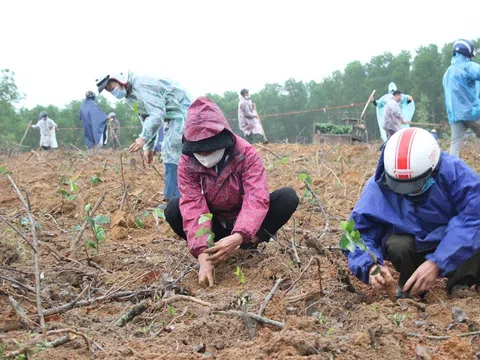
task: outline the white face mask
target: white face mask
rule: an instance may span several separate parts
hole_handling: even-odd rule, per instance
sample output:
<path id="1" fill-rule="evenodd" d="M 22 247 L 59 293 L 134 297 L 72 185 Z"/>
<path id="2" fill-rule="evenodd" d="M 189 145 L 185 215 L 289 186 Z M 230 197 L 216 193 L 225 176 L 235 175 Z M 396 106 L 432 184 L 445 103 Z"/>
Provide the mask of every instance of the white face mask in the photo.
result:
<path id="1" fill-rule="evenodd" d="M 213 152 L 208 155 L 205 156 L 197 153 L 194 153 L 195 158 L 200 162 L 200 164 L 207 168 L 211 168 L 219 163 L 220 161 L 223 157 L 225 152 L 225 148 L 223 148 Z"/>

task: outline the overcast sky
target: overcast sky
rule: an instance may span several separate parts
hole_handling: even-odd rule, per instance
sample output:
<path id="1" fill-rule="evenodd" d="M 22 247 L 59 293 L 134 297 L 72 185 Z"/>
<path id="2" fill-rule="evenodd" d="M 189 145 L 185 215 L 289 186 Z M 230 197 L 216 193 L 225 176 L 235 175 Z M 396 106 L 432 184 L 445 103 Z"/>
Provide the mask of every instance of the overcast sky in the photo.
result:
<path id="1" fill-rule="evenodd" d="M 328 0 L 324 1 L 211 0 L 131 1 L 82 0 L 56 1 L 16 0 L 2 2 L 0 29 L 1 38 L 0 67 L 15 70 L 17 85 L 27 95 L 22 105 L 29 107 L 52 104 L 62 106 L 74 99 L 81 99 L 87 90 L 94 89 L 94 79 L 103 71 L 128 70 L 163 75 L 179 82 L 195 97 L 210 92 L 221 93 L 246 87 L 253 93 L 261 89 L 265 83 L 282 82 L 289 78 L 306 81 L 319 80 L 354 60 L 369 61 L 371 57 L 387 51 L 396 54 L 404 49 L 413 51 L 420 46 L 434 43 L 441 46 L 460 37 L 480 38 L 479 17 L 480 4 L 479 0 L 450 2 L 411 0 L 389 1 Z M 459 3 L 458 10 L 452 7 Z"/>

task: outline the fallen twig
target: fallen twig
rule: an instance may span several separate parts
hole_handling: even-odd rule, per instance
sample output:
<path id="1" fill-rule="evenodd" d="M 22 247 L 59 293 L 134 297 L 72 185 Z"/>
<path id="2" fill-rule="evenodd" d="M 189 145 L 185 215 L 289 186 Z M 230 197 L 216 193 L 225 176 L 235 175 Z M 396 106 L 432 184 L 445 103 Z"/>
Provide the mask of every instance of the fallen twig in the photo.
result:
<path id="1" fill-rule="evenodd" d="M 278 278 L 273 287 L 269 293 L 265 298 L 258 312 L 258 316 L 262 316 L 270 300 L 271 300 L 278 289 L 279 286 L 283 280 L 283 278 Z"/>
<path id="2" fill-rule="evenodd" d="M 164 178 L 154 164 L 151 164 L 152 167 L 159 177 L 163 180 L 164 180 Z"/>
<path id="3" fill-rule="evenodd" d="M 141 314 L 148 309 L 154 311 L 160 309 L 167 304 L 173 303 L 179 301 L 190 301 L 205 306 L 212 306 L 212 304 L 195 298 L 190 296 L 180 295 L 175 295 L 171 297 L 161 300 L 153 305 L 148 299 L 136 305 L 125 314 L 116 321 L 116 326 L 122 327 L 132 320 L 137 316 Z"/>
<path id="4" fill-rule="evenodd" d="M 155 218 L 156 227 L 160 240 L 166 264 L 167 269 L 169 274 L 172 275 L 171 266 L 171 260 L 167 249 L 165 243 L 161 230 L 160 225 L 159 218 L 155 212 L 153 212 L 154 220 Z"/>
<path id="5" fill-rule="evenodd" d="M 367 329 L 370 339 L 370 344 L 372 348 L 376 348 L 376 341 L 375 337 L 376 335 L 376 331 L 374 329 L 370 328 Z"/>
<path id="6" fill-rule="evenodd" d="M 35 253 L 36 251 L 36 250 L 32 243 L 27 239 L 26 235 L 25 235 L 18 230 L 18 229 L 2 216 L 0 214 L 0 220 L 1 220 L 18 234 L 32 249 Z"/>
<path id="7" fill-rule="evenodd" d="M 20 319 L 20 322 L 25 329 L 27 330 L 32 328 L 34 323 L 27 316 L 25 312 L 18 302 L 11 296 L 9 296 L 8 299 L 14 310 Z"/>
<path id="8" fill-rule="evenodd" d="M 8 173 L 7 178 L 12 186 L 24 208 L 27 214 L 33 239 L 34 257 L 35 283 L 35 287 L 37 304 L 37 310 L 39 317 L 40 325 L 43 331 L 45 328 L 45 321 L 43 317 L 41 298 L 40 271 L 40 263 L 38 247 L 38 240 L 36 232 L 36 225 L 33 216 L 31 212 L 30 207 L 23 197 L 20 191 L 14 181 Z M 28 190 L 26 193 L 28 198 Z"/>
<path id="9" fill-rule="evenodd" d="M 294 287 L 303 276 L 307 270 L 309 268 L 315 257 L 311 257 L 307 265 L 303 270 L 298 278 L 291 284 L 289 288 L 285 291 L 284 296 Z"/>
<path id="10" fill-rule="evenodd" d="M 426 335 L 415 333 L 407 333 L 408 338 L 409 337 L 422 337 L 431 340 L 447 340 L 455 336 L 458 337 L 464 337 L 475 336 L 480 335 L 480 331 L 474 331 L 472 332 L 462 333 L 450 336 L 434 336 Z"/>
<path id="11" fill-rule="evenodd" d="M 85 220 L 77 236 L 72 244 L 71 248 L 74 249 L 78 243 L 81 239 L 86 228 L 88 224 L 87 220 Z M 103 201 L 105 196 L 105 192 L 104 192 L 97 201 L 93 208 L 89 213 L 88 216 L 93 217 L 96 211 L 100 205 Z"/>
<path id="12" fill-rule="evenodd" d="M 265 324 L 267 324 L 275 326 L 279 328 L 283 328 L 285 327 L 285 323 L 280 322 L 263 317 L 253 313 L 246 313 L 247 316 L 256 321 Z M 245 315 L 242 311 L 237 311 L 231 310 L 229 311 L 215 311 L 212 313 L 216 315 L 233 316 L 243 318 Z"/>
<path id="13" fill-rule="evenodd" d="M 423 304 L 413 300 L 413 299 L 406 298 L 404 299 L 399 299 L 397 300 L 397 304 L 401 305 L 402 303 L 406 303 L 410 304 L 414 306 L 419 310 L 425 313 L 427 305 L 425 304 Z"/>
<path id="14" fill-rule="evenodd" d="M 277 158 L 277 159 L 281 160 L 282 158 L 282 157 L 278 155 L 270 149 L 261 145 L 257 144 L 255 144 L 255 146 L 269 152 Z"/>
<path id="15" fill-rule="evenodd" d="M 319 206 L 321 211 L 324 218 L 325 224 L 325 230 L 328 231 L 329 223 L 328 217 L 315 191 L 313 190 L 308 182 L 304 181 L 304 183 L 307 189 L 312 195 L 315 200 Z"/>
<path id="16" fill-rule="evenodd" d="M 293 217 L 293 221 L 294 227 L 293 235 L 290 239 L 290 243 L 292 251 L 293 260 L 297 266 L 298 267 L 302 266 L 301 265 L 301 261 L 298 255 L 295 242 L 296 242 L 296 224 L 295 217 Z"/>

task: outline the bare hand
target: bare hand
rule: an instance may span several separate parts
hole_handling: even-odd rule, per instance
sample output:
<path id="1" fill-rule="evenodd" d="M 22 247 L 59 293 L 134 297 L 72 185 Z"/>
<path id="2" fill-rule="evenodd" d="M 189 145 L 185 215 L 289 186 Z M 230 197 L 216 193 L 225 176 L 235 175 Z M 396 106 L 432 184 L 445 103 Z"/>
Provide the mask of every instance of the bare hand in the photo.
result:
<path id="1" fill-rule="evenodd" d="M 409 101 L 413 101 L 413 97 L 409 95 L 408 98 Z"/>
<path id="2" fill-rule="evenodd" d="M 130 145 L 129 150 L 131 152 L 135 152 L 140 150 L 143 149 L 144 143 L 145 145 L 145 140 L 142 138 L 140 137 L 136 139 L 135 142 Z"/>
<path id="3" fill-rule="evenodd" d="M 199 284 L 202 285 L 206 285 L 208 281 L 209 288 L 210 286 L 211 288 L 214 284 L 214 267 L 211 262 L 208 261 L 209 255 L 204 253 L 203 253 L 198 256 L 198 258 L 200 267 L 199 272 Z"/>
<path id="4" fill-rule="evenodd" d="M 372 102 L 374 101 L 374 99 L 373 95 L 370 95 L 369 97 L 369 101 Z"/>
<path id="5" fill-rule="evenodd" d="M 226 237 L 217 242 L 214 246 L 206 250 L 203 252 L 209 254 L 208 260 L 211 264 L 215 265 L 219 263 L 227 260 L 230 255 L 243 241 L 243 237 L 240 234 L 236 233 Z"/>
<path id="6" fill-rule="evenodd" d="M 387 278 L 391 277 L 391 275 L 389 271 L 386 267 L 379 265 L 375 265 L 375 264 L 370 268 L 369 273 L 369 283 L 375 291 L 381 293 L 385 291 L 386 287 L 385 288 L 386 283 L 385 278 Z M 376 266 L 380 267 L 380 271 L 377 275 L 372 275 L 372 274 L 375 270 L 378 267 Z"/>
<path id="7" fill-rule="evenodd" d="M 427 260 L 420 266 L 417 269 L 408 280 L 404 286 L 402 290 L 410 295 L 420 294 L 424 293 L 430 289 L 439 275 L 440 271 L 438 267 L 434 262 Z"/>
<path id="8" fill-rule="evenodd" d="M 144 160 L 147 164 L 151 164 L 153 162 L 154 152 L 150 150 L 145 150 L 143 154 Z"/>

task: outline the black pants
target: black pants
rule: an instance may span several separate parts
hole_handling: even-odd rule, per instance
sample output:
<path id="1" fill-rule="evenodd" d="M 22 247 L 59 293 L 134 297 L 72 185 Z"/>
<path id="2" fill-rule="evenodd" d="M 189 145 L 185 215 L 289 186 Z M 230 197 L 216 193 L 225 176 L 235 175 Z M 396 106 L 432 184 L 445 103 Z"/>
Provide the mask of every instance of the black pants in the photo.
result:
<path id="1" fill-rule="evenodd" d="M 277 190 L 270 194 L 270 206 L 266 216 L 256 236 L 263 242 L 268 242 L 271 236 L 277 233 L 278 230 L 288 221 L 295 211 L 299 203 L 299 199 L 293 188 L 285 187 Z M 182 217 L 179 206 L 179 198 L 174 198 L 169 201 L 165 210 L 165 216 L 167 221 L 176 234 L 181 238 L 186 239 L 186 235 L 183 228 Z M 215 234 L 215 242 L 225 237 L 231 235 L 234 225 L 233 221 L 223 225 L 215 217 L 213 213 L 212 230 Z"/>
<path id="2" fill-rule="evenodd" d="M 417 252 L 416 250 L 414 237 L 410 235 L 392 235 L 387 241 L 387 254 L 388 258 L 392 263 L 400 275 L 399 282 L 399 286 L 403 287 L 410 277 L 425 260 L 426 255 L 433 252 L 435 250 L 424 252 Z M 454 272 L 447 275 L 447 290 L 449 294 L 455 285 L 464 285 L 471 286 L 477 283 L 477 274 L 480 274 L 480 250 L 466 261 Z"/>

